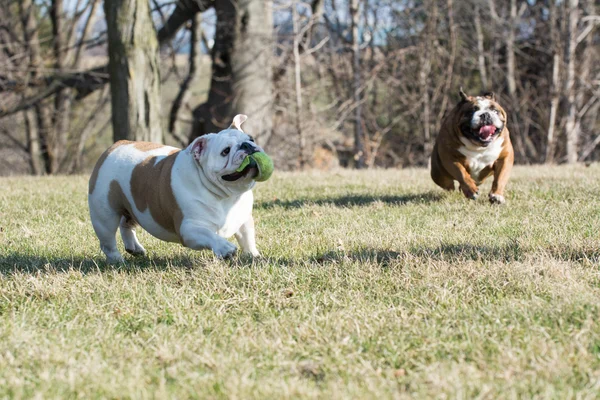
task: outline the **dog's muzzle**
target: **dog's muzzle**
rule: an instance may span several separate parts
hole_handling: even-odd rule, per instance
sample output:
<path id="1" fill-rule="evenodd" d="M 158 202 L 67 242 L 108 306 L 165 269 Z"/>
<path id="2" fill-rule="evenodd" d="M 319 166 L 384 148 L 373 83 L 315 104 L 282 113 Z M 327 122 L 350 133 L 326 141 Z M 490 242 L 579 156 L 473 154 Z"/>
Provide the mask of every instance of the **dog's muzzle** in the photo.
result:
<path id="1" fill-rule="evenodd" d="M 259 151 L 256 147 L 249 142 L 243 142 L 240 146 L 240 150 L 242 150 L 246 152 L 249 155 L 253 154 Z"/>

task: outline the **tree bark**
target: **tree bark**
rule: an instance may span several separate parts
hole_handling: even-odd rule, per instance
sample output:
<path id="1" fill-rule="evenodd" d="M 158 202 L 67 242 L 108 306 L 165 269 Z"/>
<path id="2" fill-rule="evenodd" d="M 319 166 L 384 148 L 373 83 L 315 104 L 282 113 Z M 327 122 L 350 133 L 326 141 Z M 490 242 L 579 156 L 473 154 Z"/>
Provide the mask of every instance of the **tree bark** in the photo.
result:
<path id="1" fill-rule="evenodd" d="M 22 24 L 25 48 L 29 55 L 29 67 L 30 73 L 28 78 L 34 81 L 38 79 L 40 69 L 42 65 L 41 51 L 38 33 L 38 25 L 34 15 L 34 8 L 32 0 L 24 0 L 19 3 L 19 8 Z M 51 173 L 56 170 L 58 164 L 54 152 L 54 147 L 51 138 L 52 121 L 48 109 L 48 105 L 41 101 L 34 105 L 36 120 L 37 130 L 30 130 L 31 133 L 36 133 L 39 140 L 39 152 L 43 159 L 45 173 Z M 37 157 L 37 146 L 33 143 L 28 143 L 28 148 L 35 153 L 30 153 L 30 157 Z"/>
<path id="2" fill-rule="evenodd" d="M 172 105 L 169 117 L 168 131 L 177 141 L 185 140 L 185 138 L 181 139 L 178 131 L 179 125 L 177 122 L 181 107 L 186 104 L 189 98 L 189 89 L 195 82 L 198 76 L 201 60 L 201 53 L 199 49 L 202 34 L 201 17 L 201 13 L 196 13 L 192 18 L 190 41 L 189 66 L 188 74 L 180 86 L 179 91 Z M 180 143 L 183 147 L 186 143 Z"/>
<path id="3" fill-rule="evenodd" d="M 31 170 L 34 175 L 40 175 L 44 172 L 41 164 L 41 159 L 39 137 L 38 133 L 35 127 L 31 122 L 27 110 L 22 112 L 27 138 L 27 150 L 30 157 L 30 162 Z"/>
<path id="4" fill-rule="evenodd" d="M 421 115 L 421 123 L 423 131 L 423 154 L 422 158 L 423 162 L 428 163 L 433 148 L 431 134 L 431 97 L 429 91 L 430 85 L 429 78 L 432 67 L 432 56 L 437 19 L 437 7 L 434 0 L 429 3 L 429 10 L 425 24 L 425 35 L 423 39 L 423 49 L 420 54 L 419 86 L 423 104 L 423 109 Z"/>
<path id="5" fill-rule="evenodd" d="M 516 67 L 514 46 L 515 40 L 515 27 L 517 16 L 517 7 L 516 0 L 510 0 L 510 17 L 506 42 L 507 62 L 507 82 L 509 95 L 512 99 L 516 99 Z"/>
<path id="6" fill-rule="evenodd" d="M 550 0 L 550 5 L 549 9 L 550 17 L 549 19 L 552 44 L 553 56 L 552 78 L 551 87 L 550 113 L 546 141 L 546 146 L 545 163 L 553 163 L 554 159 L 555 143 L 555 131 L 557 114 L 560 97 L 560 85 L 559 81 L 560 71 L 560 44 L 559 33 L 556 25 L 557 17 L 557 12 L 555 0 Z"/>
<path id="7" fill-rule="evenodd" d="M 583 47 L 580 53 L 581 55 L 580 70 L 577 76 L 580 83 L 579 88 L 576 92 L 575 102 L 577 115 L 576 122 L 576 131 L 580 137 L 579 142 L 584 143 L 587 139 L 590 133 L 595 133 L 594 126 L 598 120 L 591 115 L 590 108 L 586 108 L 586 87 L 593 87 L 592 78 L 592 71 L 594 56 L 594 33 L 592 29 L 586 36 L 577 39 L 577 43 Z M 596 16 L 595 4 L 595 0 L 584 0 L 583 5 L 584 15 L 591 16 Z M 585 158 L 579 150 L 579 161 L 583 161 Z M 590 22 L 590 26 L 594 26 L 594 22 Z M 586 129 L 581 129 L 583 125 Z"/>
<path id="8" fill-rule="evenodd" d="M 484 37 L 481 22 L 480 8 L 478 3 L 477 3 L 474 10 L 475 14 L 474 21 L 476 30 L 477 40 L 478 62 L 480 77 L 482 85 L 482 89 L 487 92 L 488 88 L 487 70 L 485 56 L 484 41 Z"/>
<path id="9" fill-rule="evenodd" d="M 296 114 L 295 118 L 296 128 L 298 135 L 298 166 L 302 171 L 305 167 L 305 147 L 306 147 L 304 134 L 302 128 L 302 87 L 301 78 L 300 55 L 300 41 L 298 25 L 299 23 L 298 19 L 299 19 L 296 0 L 292 4 L 293 39 L 293 53 L 294 61 L 295 83 L 296 107 Z"/>
<path id="10" fill-rule="evenodd" d="M 260 144 L 266 144 L 272 134 L 272 118 L 271 114 L 272 96 L 272 64 L 273 44 L 272 0 L 232 0 L 215 2 L 215 7 L 217 18 L 215 41 L 212 51 L 212 75 L 208 100 L 193 111 L 194 122 L 189 138 L 190 142 L 196 137 L 204 134 L 217 132 L 228 127 L 236 114 L 243 113 L 249 116 L 243 130 L 250 132 Z"/>
<path id="11" fill-rule="evenodd" d="M 572 164 L 577 162 L 578 158 L 578 149 L 579 133 L 577 123 L 577 111 L 575 87 L 575 52 L 577 44 L 577 28 L 579 17 L 578 0 L 568 0 L 567 5 L 568 21 L 565 56 L 566 74 L 565 87 L 566 103 L 567 115 L 565 127 L 567 154 L 567 163 Z"/>
<path id="12" fill-rule="evenodd" d="M 301 39 L 299 39 L 299 53 L 302 54 L 309 48 L 313 31 L 317 21 L 322 16 L 324 5 L 324 0 L 312 0 L 311 5 L 311 14 L 310 21 L 307 23 L 310 25 L 308 29 L 305 29 Z M 293 58 L 293 50 L 290 54 L 289 50 L 282 58 L 282 60 L 273 75 L 273 81 L 275 85 L 284 77 L 288 67 L 291 58 Z"/>
<path id="13" fill-rule="evenodd" d="M 442 99 L 438 114 L 435 119 L 434 128 L 434 132 L 439 132 L 443 118 L 447 110 L 449 99 L 449 94 L 451 90 L 454 73 L 454 66 L 456 61 L 458 36 L 457 31 L 457 25 L 454 18 L 454 9 L 453 0 L 446 0 L 446 7 L 448 22 L 448 26 L 450 42 L 450 52 L 449 59 L 447 63 L 445 80 L 442 90 Z M 426 159 L 430 161 L 430 151 L 432 151 L 432 147 L 430 143 L 430 148 L 427 148 Z"/>
<path id="14" fill-rule="evenodd" d="M 355 167 L 360 170 L 366 166 L 366 161 L 365 146 L 362 128 L 362 106 L 361 83 L 360 45 L 359 40 L 359 0 L 351 0 L 350 5 L 351 27 L 352 59 L 353 84 L 354 118 L 354 149 Z"/>
<path id="15" fill-rule="evenodd" d="M 64 154 L 67 148 L 67 142 L 70 126 L 72 99 L 72 94 L 70 89 L 65 88 L 57 91 L 54 100 L 54 118 L 52 130 L 52 143 L 56 161 L 52 173 L 58 172 L 59 164 L 64 158 Z M 55 70 L 59 73 L 64 73 L 64 62 L 67 57 L 68 53 L 65 49 L 70 46 L 65 42 L 63 20 L 64 16 L 63 11 L 63 0 L 52 0 L 51 15 L 53 38 L 53 49 Z"/>
<path id="16" fill-rule="evenodd" d="M 111 95 L 113 135 L 113 140 L 133 140 L 163 143 L 163 132 L 160 115 L 160 77 L 158 61 L 158 43 L 147 0 L 105 0 L 104 7 L 107 22 Z"/>
<path id="17" fill-rule="evenodd" d="M 510 102 L 513 105 L 510 111 L 511 125 L 511 137 L 514 137 L 515 150 L 520 161 L 524 162 L 528 161 L 526 147 L 527 140 L 521 127 L 522 116 L 519 104 L 519 99 L 517 91 L 517 70 L 515 52 L 515 45 L 516 35 L 515 31 L 518 26 L 520 16 L 517 9 L 517 0 L 510 0 L 509 11 L 509 18 L 507 24 L 506 41 L 505 39 L 506 51 L 506 80 Z"/>

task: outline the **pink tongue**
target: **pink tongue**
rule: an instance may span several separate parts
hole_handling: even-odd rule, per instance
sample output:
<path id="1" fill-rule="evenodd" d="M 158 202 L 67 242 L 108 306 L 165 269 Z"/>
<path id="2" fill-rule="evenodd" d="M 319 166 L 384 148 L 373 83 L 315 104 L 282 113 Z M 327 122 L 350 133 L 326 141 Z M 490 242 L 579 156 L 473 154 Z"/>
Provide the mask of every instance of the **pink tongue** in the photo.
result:
<path id="1" fill-rule="evenodd" d="M 487 126 L 482 126 L 479 131 L 480 138 L 487 139 L 496 132 L 496 127 L 493 125 L 485 125 Z"/>

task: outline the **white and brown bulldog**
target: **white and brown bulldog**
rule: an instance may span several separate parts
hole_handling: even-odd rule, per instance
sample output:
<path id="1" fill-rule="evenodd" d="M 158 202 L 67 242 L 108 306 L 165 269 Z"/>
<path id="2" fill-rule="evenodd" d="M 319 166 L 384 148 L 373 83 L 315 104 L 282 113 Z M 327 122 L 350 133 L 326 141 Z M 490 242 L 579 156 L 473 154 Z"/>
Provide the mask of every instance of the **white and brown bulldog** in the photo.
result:
<path id="1" fill-rule="evenodd" d="M 123 258 L 117 248 L 115 234 L 119 228 L 127 252 L 134 255 L 143 255 L 147 252 L 137 239 L 134 228 L 139 225 L 155 237 L 165 241 L 176 242 L 195 250 L 210 249 L 219 257 L 228 258 L 235 254 L 237 246 L 225 239 L 234 234 L 244 253 L 259 256 L 255 241 L 255 233 L 252 215 L 254 178 L 257 172 L 256 166 L 250 165 L 240 172 L 235 172 L 247 155 L 263 150 L 254 143 L 253 139 L 242 131 L 241 125 L 246 119 L 246 115 L 237 115 L 229 128 L 216 134 L 207 134 L 196 139 L 185 149 L 144 142 L 119 141 L 111 146 L 99 159 L 90 178 L 88 200 L 92 224 L 109 263 L 122 262 Z"/>
<path id="2" fill-rule="evenodd" d="M 478 186 L 489 176 L 493 174 L 494 179 L 489 197 L 489 202 L 500 204 L 505 203 L 504 192 L 514 160 L 514 153 L 506 123 L 507 119 L 506 112 L 495 100 L 495 96 L 491 93 L 482 96 L 474 97 L 466 95 L 461 89 L 460 94 L 461 100 L 455 108 L 451 110 L 443 122 L 431 156 L 431 176 L 434 182 L 443 189 L 451 191 L 455 189 L 454 181 L 458 181 L 460 189 L 468 199 L 477 199 L 479 192 Z"/>

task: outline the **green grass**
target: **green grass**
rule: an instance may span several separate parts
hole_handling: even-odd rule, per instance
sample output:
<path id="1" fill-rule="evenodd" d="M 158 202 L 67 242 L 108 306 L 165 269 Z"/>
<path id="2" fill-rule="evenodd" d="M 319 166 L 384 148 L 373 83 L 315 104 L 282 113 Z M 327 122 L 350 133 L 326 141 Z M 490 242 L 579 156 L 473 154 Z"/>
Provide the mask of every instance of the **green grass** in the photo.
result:
<path id="1" fill-rule="evenodd" d="M 86 177 L 0 178 L 0 398 L 144 398 L 407 398 L 411 397 L 492 398 L 597 398 L 600 388 L 600 164 L 589 167 L 521 167 L 514 170 L 505 206 L 490 206 L 484 198 L 475 202 L 436 189 L 425 170 L 318 173 L 279 173 L 256 189 L 257 242 L 264 258 L 255 261 L 242 257 L 229 262 L 215 260 L 209 252 L 194 252 L 137 232 L 150 257 L 128 260 L 127 266 L 106 266 L 88 217 Z"/>

